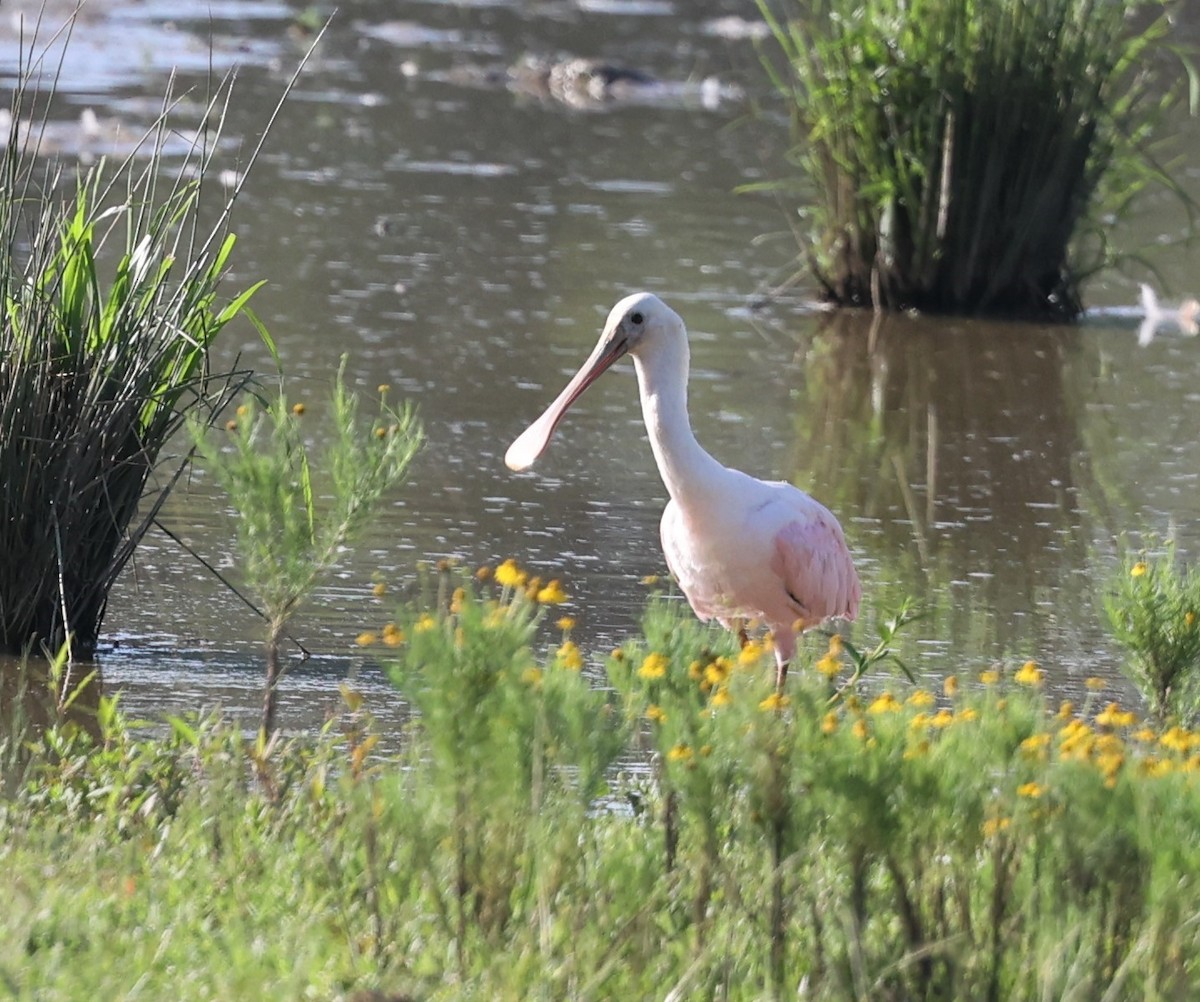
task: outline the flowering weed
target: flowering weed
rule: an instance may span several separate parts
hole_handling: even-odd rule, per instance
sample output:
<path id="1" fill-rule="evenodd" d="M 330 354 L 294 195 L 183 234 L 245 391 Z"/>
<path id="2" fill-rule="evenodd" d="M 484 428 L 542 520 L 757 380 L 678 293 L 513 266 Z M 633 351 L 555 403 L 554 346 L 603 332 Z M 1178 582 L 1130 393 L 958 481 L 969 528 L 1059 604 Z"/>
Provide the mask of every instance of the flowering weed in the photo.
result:
<path id="1" fill-rule="evenodd" d="M 1127 676 L 1139 687 L 1154 716 L 1163 721 L 1170 717 L 1185 719 L 1195 714 L 1200 704 L 1200 572 L 1195 568 L 1180 568 L 1173 545 L 1168 545 L 1161 553 L 1129 555 L 1108 586 L 1104 604 L 1113 635 L 1129 656 L 1123 667 Z"/>

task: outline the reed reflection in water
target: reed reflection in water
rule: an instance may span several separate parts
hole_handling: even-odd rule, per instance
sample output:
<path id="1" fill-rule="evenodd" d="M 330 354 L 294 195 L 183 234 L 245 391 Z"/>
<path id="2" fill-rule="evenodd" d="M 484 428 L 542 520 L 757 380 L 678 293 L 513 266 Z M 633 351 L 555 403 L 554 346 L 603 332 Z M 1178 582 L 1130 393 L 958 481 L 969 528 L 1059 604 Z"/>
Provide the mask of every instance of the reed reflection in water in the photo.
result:
<path id="1" fill-rule="evenodd" d="M 1066 362 L 1079 346 L 1078 330 L 838 312 L 832 315 L 807 346 L 802 401 L 797 408 L 795 468 L 840 515 L 863 563 L 872 607 L 884 612 L 911 595 L 931 614 L 922 631 L 929 649 L 982 651 L 985 657 L 1045 657 L 1066 664 L 1079 652 L 1080 638 L 1095 618 L 1089 580 L 1089 519 L 1080 489 L 1091 480 Z M 935 660 L 925 666 L 959 671 L 972 666 Z"/>

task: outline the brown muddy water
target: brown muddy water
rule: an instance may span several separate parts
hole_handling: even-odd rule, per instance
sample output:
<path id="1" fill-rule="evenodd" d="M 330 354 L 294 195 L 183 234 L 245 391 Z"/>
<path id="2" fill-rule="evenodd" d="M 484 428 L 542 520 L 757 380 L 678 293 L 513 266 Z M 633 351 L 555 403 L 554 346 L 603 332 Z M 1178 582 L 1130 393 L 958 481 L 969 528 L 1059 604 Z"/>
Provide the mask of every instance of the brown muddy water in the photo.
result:
<path id="1" fill-rule="evenodd" d="M 314 727 L 337 702 L 337 683 L 351 675 L 386 720 L 403 713 L 379 668 L 352 638 L 389 618 L 369 589 L 377 573 L 403 594 L 419 561 L 452 556 L 471 566 L 513 556 L 540 574 L 565 580 L 584 649 L 605 651 L 637 626 L 645 576 L 664 572 L 656 528 L 664 498 L 642 426 L 631 368 L 624 364 L 581 399 L 536 472 L 516 477 L 502 466 L 503 450 L 585 357 L 612 302 L 638 287 L 658 292 L 686 318 L 693 337 L 692 411 L 699 438 L 720 459 L 761 477 L 793 479 L 839 514 L 864 579 L 861 637 L 908 595 L 930 612 L 913 630 L 912 666 L 930 676 L 1034 657 L 1067 689 L 1089 674 L 1116 675 L 1118 658 L 1102 624 L 1097 589 L 1112 571 L 1121 534 L 1174 533 L 1189 557 L 1200 551 L 1198 455 L 1200 343 L 1170 328 L 1138 346 L 1137 281 L 1149 280 L 1176 296 L 1200 291 L 1184 215 L 1169 199 L 1151 199 L 1115 239 L 1126 246 L 1148 246 L 1157 277 L 1142 268 L 1103 276 L 1085 290 L 1092 313 L 1074 328 L 821 313 L 806 283 L 762 304 L 792 270 L 794 210 L 770 194 L 733 194 L 739 185 L 786 176 L 784 118 L 757 65 L 750 0 L 433 0 L 343 4 L 281 115 L 235 213 L 239 240 L 229 292 L 265 277 L 254 306 L 278 342 L 293 397 L 307 400 L 316 436 L 330 374 L 345 351 L 354 381 L 368 391 L 385 382 L 420 406 L 429 442 L 411 477 L 293 629 L 314 655 L 284 682 L 280 719 L 289 727 Z M 118 154 L 155 110 L 171 74 L 202 103 L 210 73 L 238 72 L 219 170 L 238 171 L 307 42 L 302 3 L 90 0 L 63 59 L 47 150 L 72 159 Z M 262 626 L 232 594 L 165 536 L 152 534 L 111 597 L 100 661 L 104 683 L 136 717 L 212 707 L 257 712 Z M 201 470 L 171 500 L 163 522 L 236 581 L 230 515 Z M 583 85 L 543 85 L 537 70 L 504 71 L 529 58 L 596 57 L 659 79 L 598 101 Z M 269 357 L 247 326 L 226 338 L 222 353 L 270 373 Z M 10 89 L 17 56 L 15 4 L 0 16 L 0 77 Z M 1200 149 L 1195 124 L 1182 124 L 1178 151 Z M 1180 180 L 1196 194 L 1195 170 L 1181 167 Z"/>

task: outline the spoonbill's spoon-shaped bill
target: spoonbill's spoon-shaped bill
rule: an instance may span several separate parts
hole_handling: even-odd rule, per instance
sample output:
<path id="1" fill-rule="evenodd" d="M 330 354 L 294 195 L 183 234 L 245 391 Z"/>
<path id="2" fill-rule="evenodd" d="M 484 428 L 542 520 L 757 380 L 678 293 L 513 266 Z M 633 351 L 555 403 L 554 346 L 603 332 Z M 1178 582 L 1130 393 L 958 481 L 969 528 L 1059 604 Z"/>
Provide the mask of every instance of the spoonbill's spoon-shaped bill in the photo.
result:
<path id="1" fill-rule="evenodd" d="M 619 330 L 614 332 L 607 328 L 589 358 L 552 403 L 512 444 L 507 451 L 504 460 L 509 469 L 519 472 L 529 469 L 545 451 L 556 427 L 568 408 L 593 382 L 627 352 L 627 342 Z"/>

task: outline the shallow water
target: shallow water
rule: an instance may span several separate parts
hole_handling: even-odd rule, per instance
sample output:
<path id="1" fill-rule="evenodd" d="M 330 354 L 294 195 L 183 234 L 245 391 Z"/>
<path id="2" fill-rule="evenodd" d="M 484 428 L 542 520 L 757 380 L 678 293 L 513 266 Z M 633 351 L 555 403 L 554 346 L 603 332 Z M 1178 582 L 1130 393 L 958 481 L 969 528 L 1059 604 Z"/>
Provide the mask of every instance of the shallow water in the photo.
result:
<path id="1" fill-rule="evenodd" d="M 388 719 L 401 713 L 379 669 L 352 639 L 388 617 L 369 589 L 377 573 L 403 594 L 418 560 L 452 556 L 471 566 L 514 555 L 537 573 L 566 581 L 584 648 L 606 649 L 633 630 L 644 596 L 639 579 L 664 571 L 656 529 L 664 497 L 642 427 L 631 368 L 624 363 L 580 400 L 534 473 L 512 476 L 500 460 L 509 442 L 543 407 L 589 351 L 611 303 L 643 287 L 665 296 L 688 321 L 693 343 L 692 408 L 698 436 L 717 457 L 763 477 L 793 479 L 840 515 L 865 583 L 863 633 L 909 594 L 930 613 L 915 629 L 916 670 L 932 675 L 1036 656 L 1060 686 L 1116 671 L 1117 657 L 1100 622 L 1096 590 L 1114 565 L 1119 534 L 1176 531 L 1185 553 L 1198 550 L 1196 341 L 1165 330 L 1145 348 L 1137 346 L 1136 274 L 1110 276 L 1085 291 L 1099 310 L 1070 330 L 909 317 L 831 316 L 813 308 L 805 284 L 759 307 L 766 291 L 788 278 L 795 250 L 785 205 L 769 194 L 733 195 L 736 186 L 783 175 L 783 134 L 749 41 L 716 19 L 753 16 L 751 2 L 471 2 L 354 3 L 339 14 L 284 109 L 236 210 L 239 240 L 229 291 L 266 277 L 254 306 L 279 343 L 292 397 L 306 399 L 316 435 L 329 374 L 346 351 L 353 380 L 369 392 L 384 381 L 419 405 L 429 442 L 409 484 L 383 510 L 365 540 L 293 628 L 312 657 L 283 684 L 282 721 L 313 727 L 337 701 L 337 683 L 350 673 Z M 118 153 L 154 112 L 172 65 L 202 107 L 208 66 L 239 69 L 220 168 L 239 171 L 307 41 L 286 3 L 226 1 L 190 19 L 191 5 L 102 0 L 75 30 L 53 106 L 55 151 L 91 156 Z M 260 622 L 169 538 L 152 534 L 112 596 L 101 660 L 105 683 L 138 715 L 217 705 L 253 714 L 258 705 Z M 598 56 L 654 75 L 669 85 L 638 101 L 601 103 L 501 82 L 502 69 L 529 54 Z M 229 516 L 201 472 L 169 502 L 163 521 L 213 564 L 235 577 Z M 1179 208 L 1162 199 L 1147 203 L 1129 242 L 1181 238 Z M 1167 289 L 1192 293 L 1190 251 L 1164 247 L 1154 258 Z M 268 355 L 246 326 L 225 341 L 224 356 L 270 371 Z M 123 128 L 99 138 L 75 127 L 85 107 Z M 16 61 L 11 22 L 0 30 L 0 75 L 8 81 Z M 1195 125 L 1180 140 L 1195 148 Z"/>

